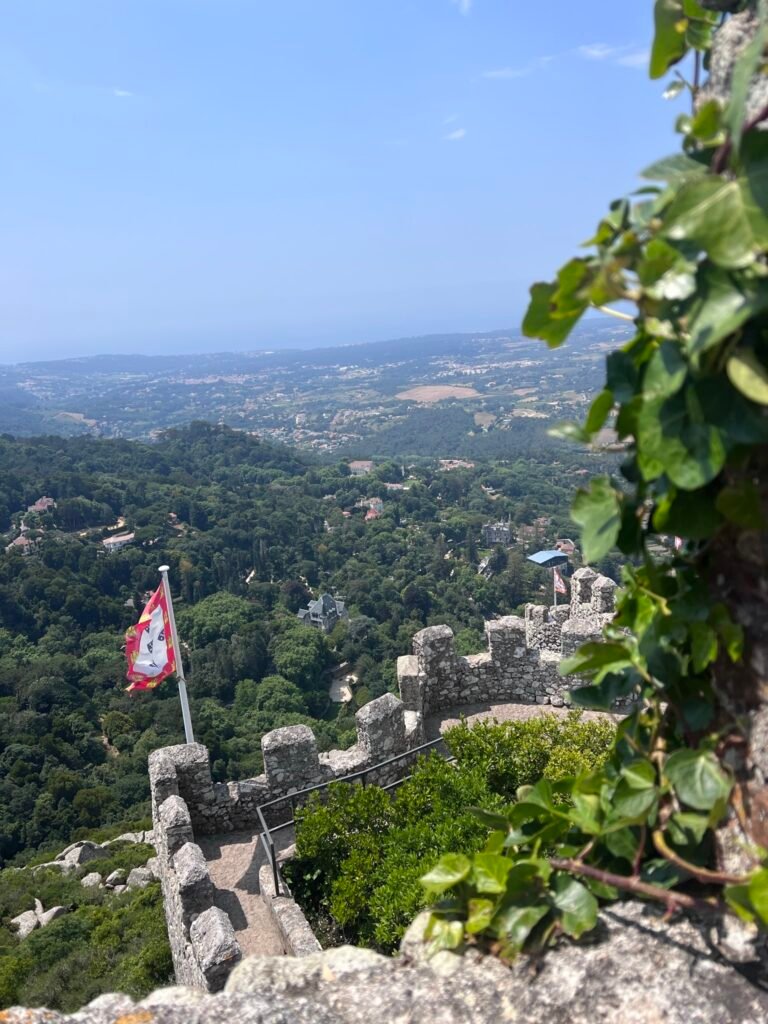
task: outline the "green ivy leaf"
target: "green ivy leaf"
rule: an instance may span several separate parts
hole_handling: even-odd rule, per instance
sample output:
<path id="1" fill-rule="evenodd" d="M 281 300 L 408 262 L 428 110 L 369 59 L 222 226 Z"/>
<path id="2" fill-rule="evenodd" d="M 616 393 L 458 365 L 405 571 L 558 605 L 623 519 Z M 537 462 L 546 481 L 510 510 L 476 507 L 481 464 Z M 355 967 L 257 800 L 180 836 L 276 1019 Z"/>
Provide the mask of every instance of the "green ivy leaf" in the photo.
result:
<path id="1" fill-rule="evenodd" d="M 549 907 L 541 904 L 528 906 L 510 906 L 503 909 L 498 913 L 493 921 L 493 929 L 497 936 L 505 941 L 505 952 L 510 953 L 520 952 L 532 929 L 549 913 Z"/>
<path id="2" fill-rule="evenodd" d="M 716 659 L 718 650 L 717 634 L 708 624 L 701 622 L 691 622 L 689 626 L 691 641 L 692 660 L 694 671 L 699 674 Z"/>
<path id="3" fill-rule="evenodd" d="M 449 853 L 443 855 L 435 866 L 420 879 L 421 884 L 430 891 L 437 893 L 444 892 L 468 877 L 471 869 L 471 862 L 464 854 Z"/>
<path id="4" fill-rule="evenodd" d="M 621 349 L 609 354 L 606 359 L 606 381 L 607 387 L 613 394 L 616 401 L 623 403 L 629 401 L 634 396 L 638 378 L 638 372 L 632 357 Z"/>
<path id="5" fill-rule="evenodd" d="M 565 316 L 554 315 L 555 306 L 553 301 L 558 291 L 557 284 L 537 283 L 530 288 L 531 299 L 522 324 L 522 331 L 528 337 L 536 337 L 546 341 L 550 348 L 558 347 L 564 342 L 583 313 L 583 309 Z"/>
<path id="6" fill-rule="evenodd" d="M 472 879 L 477 890 L 482 893 L 498 894 L 504 891 L 506 878 L 512 866 L 512 862 L 506 857 L 500 855 L 487 853 L 479 853 L 474 856 L 472 868 Z"/>
<path id="7" fill-rule="evenodd" d="M 628 696 L 638 687 L 638 677 L 636 673 L 624 673 L 612 672 L 603 676 L 599 684 L 580 687 L 570 690 L 568 696 L 571 703 L 576 707 L 609 711 L 613 708 L 615 701 Z"/>
<path id="8" fill-rule="evenodd" d="M 748 893 L 750 902 L 757 914 L 764 923 L 768 923 L 768 869 L 764 868 L 755 873 L 751 878 L 748 884 Z"/>
<path id="9" fill-rule="evenodd" d="M 669 341 L 663 341 L 656 350 L 647 365 L 643 385 L 644 392 L 649 398 L 667 397 L 676 393 L 682 387 L 687 375 L 688 367 L 679 345 Z"/>
<path id="10" fill-rule="evenodd" d="M 648 180 L 678 183 L 691 178 L 705 175 L 709 167 L 704 163 L 684 153 L 676 153 L 653 163 L 641 172 L 641 177 Z"/>
<path id="11" fill-rule="evenodd" d="M 709 826 L 707 815 L 700 815 L 690 812 L 678 812 L 670 816 L 666 829 L 673 844 L 679 846 L 689 846 L 696 847 L 700 845 Z"/>
<path id="12" fill-rule="evenodd" d="M 768 405 L 768 370 L 757 358 L 753 351 L 741 348 L 731 355 L 726 365 L 726 372 L 732 384 L 744 395 L 750 400 L 762 405 Z"/>
<path id="13" fill-rule="evenodd" d="M 637 789 L 630 785 L 626 779 L 622 779 L 617 786 L 613 797 L 611 814 L 609 818 L 610 822 L 624 825 L 641 823 L 647 819 L 657 804 L 658 796 L 655 786 L 642 789 Z"/>
<path id="14" fill-rule="evenodd" d="M 496 905 L 492 900 L 486 899 L 470 899 L 468 902 L 468 914 L 466 926 L 466 931 L 473 934 L 483 931 L 490 926 L 492 920 L 496 910 Z"/>
<path id="15" fill-rule="evenodd" d="M 664 771 L 678 797 L 682 802 L 697 810 L 709 810 L 720 800 L 728 799 L 731 789 L 731 782 L 712 752 L 703 750 L 681 749 L 674 752 L 665 760 Z"/>
<path id="16" fill-rule="evenodd" d="M 509 829 L 509 820 L 502 815 L 476 806 L 471 806 L 466 809 L 481 823 L 491 829 L 507 832 Z"/>
<path id="17" fill-rule="evenodd" d="M 451 921 L 433 914 L 425 932 L 425 938 L 429 940 L 429 947 L 431 952 L 448 949 L 448 950 L 460 948 L 464 938 L 464 923 L 459 920 Z"/>
<path id="18" fill-rule="evenodd" d="M 607 476 L 593 478 L 589 490 L 579 490 L 572 506 L 572 518 L 580 526 L 584 558 L 586 562 L 597 561 L 610 551 L 617 541 L 621 522 L 621 508 L 619 494 L 612 486 Z"/>
<path id="19" fill-rule="evenodd" d="M 744 182 L 724 179 L 713 175 L 683 184 L 667 211 L 664 219 L 663 234 L 671 240 L 693 242 L 706 252 L 714 263 L 724 268 L 736 269 L 746 267 L 753 263 L 759 246 L 747 208 Z"/>
<path id="20" fill-rule="evenodd" d="M 747 884 L 727 885 L 723 891 L 726 901 L 739 918 L 750 923 L 754 921 L 755 917 L 751 900 L 749 896 L 749 887 Z"/>
<path id="21" fill-rule="evenodd" d="M 614 856 L 632 863 L 637 853 L 638 839 L 630 827 L 625 826 L 609 833 L 605 835 L 604 841 L 610 853 Z"/>
<path id="22" fill-rule="evenodd" d="M 559 874 L 555 880 L 553 903 L 562 913 L 561 923 L 564 932 L 574 938 L 578 938 L 586 931 L 590 930 L 595 926 L 597 919 L 598 904 L 596 899 L 584 885 L 569 875 Z"/>
<path id="23" fill-rule="evenodd" d="M 601 429 L 613 407 L 614 401 L 614 396 L 610 390 L 604 388 L 592 402 L 585 422 L 584 429 L 588 435 L 592 435 Z"/>
<path id="24" fill-rule="evenodd" d="M 629 667 L 632 663 L 628 649 L 623 643 L 590 642 L 581 645 L 575 653 L 561 662 L 558 667 L 558 671 L 562 675 L 591 672 L 610 666 L 620 668 Z"/>
<path id="25" fill-rule="evenodd" d="M 650 62 L 650 77 L 656 79 L 661 77 L 684 56 L 686 49 L 685 31 L 687 27 L 687 20 L 684 14 L 682 0 L 656 0 L 654 11 L 654 20 L 655 30 Z"/>
<path id="26" fill-rule="evenodd" d="M 656 777 L 656 771 L 652 763 L 646 759 L 635 759 L 621 769 L 621 776 L 626 782 L 628 787 L 633 790 L 646 790 L 655 788 L 657 780 Z"/>
<path id="27" fill-rule="evenodd" d="M 697 277 L 697 290 L 690 316 L 688 349 L 695 359 L 740 328 L 747 320 L 768 308 L 768 285 L 763 281 L 746 281 L 743 276 L 726 271 L 707 263 L 700 268 Z"/>
<path id="28" fill-rule="evenodd" d="M 697 490 L 712 480 L 724 466 L 726 452 L 722 437 L 716 428 L 708 424 L 691 421 L 688 408 L 679 394 L 670 398 L 645 401 L 638 417 L 639 452 L 641 469 L 647 479 L 653 479 L 665 472 L 676 486 L 684 490 Z"/>

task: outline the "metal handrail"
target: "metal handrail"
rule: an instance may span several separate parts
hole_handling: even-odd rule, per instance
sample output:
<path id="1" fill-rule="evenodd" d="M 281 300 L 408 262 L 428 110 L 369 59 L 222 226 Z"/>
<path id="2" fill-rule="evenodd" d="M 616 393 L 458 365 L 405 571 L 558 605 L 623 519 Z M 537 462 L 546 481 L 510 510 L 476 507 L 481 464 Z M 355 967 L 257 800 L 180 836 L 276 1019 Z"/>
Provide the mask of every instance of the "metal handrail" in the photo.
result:
<path id="1" fill-rule="evenodd" d="M 444 743 L 442 736 L 355 772 L 278 797 L 257 806 L 257 814 L 261 828 L 260 839 L 271 866 L 276 896 L 289 894 L 281 877 L 274 842 L 271 834 L 295 823 L 296 799 L 312 792 L 323 790 L 338 783 L 350 783 L 361 777 L 363 788 L 368 774 L 426 750 L 430 750 Z M 291 819 L 271 828 L 267 824 L 262 811 L 278 804 L 284 804 L 288 800 L 291 804 Z M 409 774 L 381 788 L 386 792 L 413 777 Z M 445 758 L 449 763 L 455 760 L 452 755 Z"/>

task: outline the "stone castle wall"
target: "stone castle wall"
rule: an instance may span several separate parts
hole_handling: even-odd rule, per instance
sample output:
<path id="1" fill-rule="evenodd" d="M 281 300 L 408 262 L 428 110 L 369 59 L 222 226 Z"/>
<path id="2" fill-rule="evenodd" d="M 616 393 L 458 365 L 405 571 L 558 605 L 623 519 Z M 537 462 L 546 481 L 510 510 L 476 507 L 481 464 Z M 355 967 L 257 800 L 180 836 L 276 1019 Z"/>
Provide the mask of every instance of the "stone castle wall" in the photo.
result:
<path id="1" fill-rule="evenodd" d="M 171 758 L 162 756 L 165 750 L 159 750 L 150 755 L 150 779 L 155 842 L 169 940 L 177 983 L 212 992 L 220 991 L 231 970 L 243 958 L 230 919 L 224 911 L 214 905 L 214 888 L 202 850 L 195 842 L 192 823 L 187 804 L 181 795 L 195 781 L 194 773 L 184 773 L 184 763 L 179 764 L 180 772 Z"/>
<path id="2" fill-rule="evenodd" d="M 260 829 L 258 807 L 275 800 L 276 804 L 263 812 L 270 826 L 290 820 L 297 792 L 371 768 L 365 781 L 385 786 L 407 775 L 418 754 L 415 749 L 424 741 L 424 718 L 428 713 L 472 703 L 509 701 L 563 706 L 575 681 L 558 675 L 559 662 L 586 640 L 599 638 L 603 624 L 613 615 L 615 583 L 587 568 L 573 574 L 571 604 L 549 609 L 529 604 L 524 617 L 510 616 L 486 622 L 487 651 L 466 657 L 456 655 L 453 632 L 448 626 L 428 626 L 413 637 L 413 654 L 397 660 L 401 700 L 389 693 L 365 705 L 356 713 L 357 741 L 349 750 L 318 753 L 315 735 L 305 724 L 281 728 L 262 736 L 264 774 L 241 782 L 213 783 L 208 750 L 200 744 L 182 744 L 154 750 L 149 759 L 153 820 L 169 935 L 177 982 L 217 992 L 242 954 L 227 914 L 214 905 L 214 889 L 205 859 L 194 836 Z M 286 954 L 303 955 L 317 949 L 303 917 L 290 899 L 272 902 L 265 896 L 283 937 Z M 387 765 L 388 759 L 413 751 L 412 755 Z"/>
<path id="3" fill-rule="evenodd" d="M 585 567 L 572 576 L 572 599 L 570 604 L 550 608 L 531 604 L 526 606 L 524 617 L 508 616 L 486 622 L 487 651 L 468 656 L 457 656 L 453 631 L 447 626 L 431 626 L 418 632 L 413 639 L 413 654 L 399 658 L 397 671 L 401 697 L 406 709 L 421 716 L 464 704 L 512 702 L 568 705 L 567 692 L 578 684 L 573 678 L 563 677 L 558 672 L 560 662 L 586 641 L 600 639 L 603 625 L 613 617 L 617 584 Z"/>
<path id="4" fill-rule="evenodd" d="M 213 783 L 208 750 L 202 744 L 184 744 L 158 749 L 149 756 L 149 770 L 153 820 L 167 926 L 177 983 L 212 992 L 219 991 L 242 954 L 228 915 L 214 904 L 214 888 L 205 858 L 194 836 L 260 829 L 257 808 L 268 801 L 286 797 L 265 815 L 271 825 L 290 819 L 291 795 L 305 788 L 337 779 L 371 766 L 378 766 L 369 774 L 369 782 L 386 785 L 405 775 L 417 754 L 390 765 L 380 763 L 412 749 L 422 741 L 421 717 L 409 712 L 393 694 L 387 694 L 360 709 L 356 716 L 358 742 L 348 750 L 318 754 L 315 736 L 306 725 L 279 728 L 261 737 L 265 774 L 253 779 L 225 784 Z M 319 948 L 294 901 L 281 897 L 273 902 L 264 894 L 265 902 L 276 919 L 287 953 L 300 956 Z"/>

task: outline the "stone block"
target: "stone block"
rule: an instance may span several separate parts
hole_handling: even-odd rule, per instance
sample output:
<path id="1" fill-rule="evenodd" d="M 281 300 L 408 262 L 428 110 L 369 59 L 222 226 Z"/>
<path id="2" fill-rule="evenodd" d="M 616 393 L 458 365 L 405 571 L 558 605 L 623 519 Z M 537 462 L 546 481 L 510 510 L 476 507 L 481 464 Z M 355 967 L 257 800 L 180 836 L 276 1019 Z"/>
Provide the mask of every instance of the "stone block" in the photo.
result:
<path id="1" fill-rule="evenodd" d="M 230 920 L 226 913 L 217 907 L 210 907 L 197 918 L 190 928 L 190 939 L 195 958 L 206 981 L 209 991 L 216 992 L 222 989 L 231 970 L 243 957 Z"/>
<path id="2" fill-rule="evenodd" d="M 387 693 L 363 706 L 356 714 L 356 722 L 359 746 L 368 753 L 371 760 L 384 760 L 406 750 L 405 737 L 404 707 L 402 702 L 391 693 Z"/>
<path id="3" fill-rule="evenodd" d="M 613 580 L 606 576 L 600 575 L 593 583 L 592 587 L 591 606 L 594 614 L 612 614 L 615 610 L 615 599 L 618 586 Z"/>
<path id="4" fill-rule="evenodd" d="M 174 854 L 172 863 L 178 890 L 187 915 L 198 914 L 212 905 L 213 893 L 213 886 L 206 861 L 199 846 L 189 841 Z"/>
<path id="5" fill-rule="evenodd" d="M 423 712 L 424 694 L 424 679 L 419 669 L 419 661 L 417 655 L 404 655 L 397 658 L 397 676 L 400 696 L 406 709 L 417 712 Z"/>
<path id="6" fill-rule="evenodd" d="M 102 884 L 102 875 L 97 872 L 90 872 L 81 879 L 81 886 L 85 888 L 98 887 Z"/>
<path id="7" fill-rule="evenodd" d="M 124 884 L 126 879 L 126 873 L 124 869 L 116 869 L 107 876 L 104 883 L 107 888 L 113 888 L 116 886 Z"/>
<path id="8" fill-rule="evenodd" d="M 309 727 L 304 724 L 276 729 L 264 735 L 261 741 L 267 783 L 274 795 L 310 786 L 321 781 L 326 777 L 321 767 L 318 755 L 316 738 Z"/>
<path id="9" fill-rule="evenodd" d="M 518 616 L 506 616 L 485 622 L 485 630 L 488 647 L 492 662 L 502 673 L 516 659 L 526 646 L 526 620 Z"/>
<path id="10" fill-rule="evenodd" d="M 578 615 L 578 609 L 582 607 L 591 605 L 592 591 L 592 586 L 598 575 L 594 570 L 588 567 L 584 567 L 574 572 L 571 578 L 571 616 Z"/>
<path id="11" fill-rule="evenodd" d="M 186 843 L 193 841 L 193 831 L 189 811 L 186 803 L 181 797 L 173 795 L 167 798 L 160 807 L 158 812 L 159 826 L 163 834 L 163 844 L 167 856 L 169 860 L 177 850 Z"/>

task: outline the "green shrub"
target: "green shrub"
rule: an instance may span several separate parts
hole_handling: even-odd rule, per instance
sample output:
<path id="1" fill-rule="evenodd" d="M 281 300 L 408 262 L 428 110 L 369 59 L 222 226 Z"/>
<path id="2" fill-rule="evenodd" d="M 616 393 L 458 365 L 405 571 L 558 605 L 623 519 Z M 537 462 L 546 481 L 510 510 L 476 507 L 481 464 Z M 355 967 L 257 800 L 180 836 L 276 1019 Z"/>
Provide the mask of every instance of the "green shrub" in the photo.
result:
<path id="1" fill-rule="evenodd" d="M 83 902 L 68 914 L 33 932 L 23 941 L 5 931 L 5 943 L 0 949 L 0 1005 L 44 1006 L 68 1012 L 74 1011 L 104 991 L 122 991 L 138 1000 L 156 987 L 168 984 L 172 978 L 172 963 L 167 938 L 159 882 L 141 890 L 129 890 L 119 895 L 80 888 Z M 68 880 L 66 892 L 73 885 L 79 886 L 79 880 Z"/>
<path id="2" fill-rule="evenodd" d="M 518 786 L 534 783 L 541 776 L 554 780 L 600 766 L 610 748 L 615 729 L 607 722 L 585 722 L 575 712 L 562 720 L 550 715 L 522 722 L 482 723 L 471 728 L 464 723 L 449 731 L 446 740 L 457 761 L 452 765 L 435 754 L 420 760 L 411 778 L 390 795 L 379 788 L 335 784 L 297 813 L 297 855 L 284 872 L 293 892 L 324 944 L 347 942 L 372 946 L 386 952 L 394 951 L 412 918 L 429 902 L 419 878 L 444 851 L 469 854 L 482 849 L 488 829 L 468 810 L 473 806 L 496 812 L 513 799 Z"/>
<path id="3" fill-rule="evenodd" d="M 492 791 L 511 801 L 520 785 L 534 785 L 542 776 L 554 782 L 567 776 L 591 771 L 603 764 L 614 740 L 615 730 L 610 722 L 603 720 L 584 721 L 580 712 L 572 711 L 564 719 L 548 714 L 526 720 L 501 723 L 482 721 L 470 727 L 465 722 L 447 731 L 445 738 L 450 751 L 461 765 L 477 767 L 483 772 Z"/>

